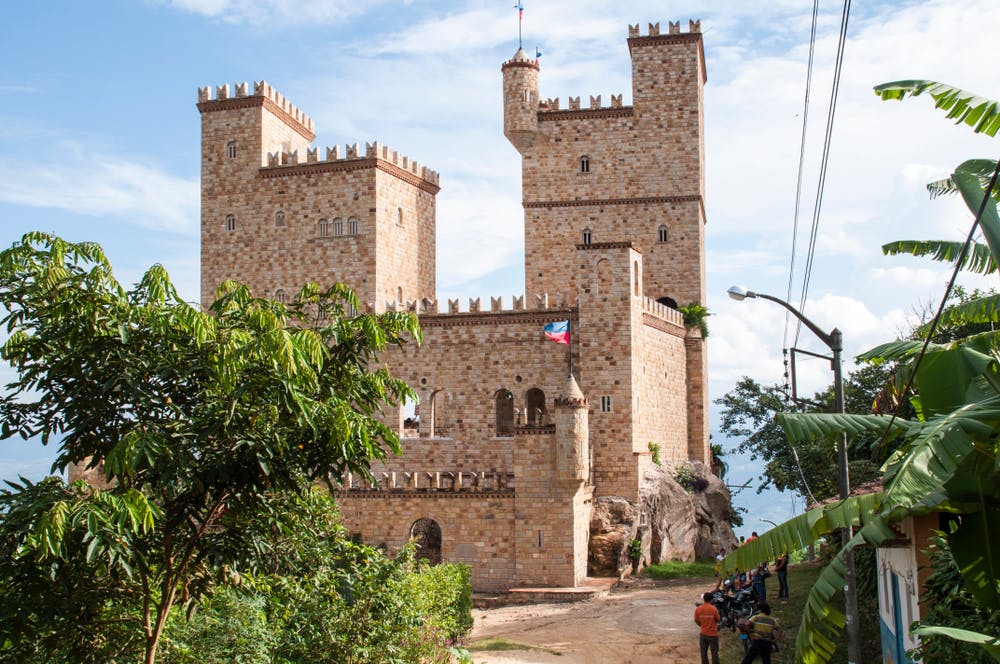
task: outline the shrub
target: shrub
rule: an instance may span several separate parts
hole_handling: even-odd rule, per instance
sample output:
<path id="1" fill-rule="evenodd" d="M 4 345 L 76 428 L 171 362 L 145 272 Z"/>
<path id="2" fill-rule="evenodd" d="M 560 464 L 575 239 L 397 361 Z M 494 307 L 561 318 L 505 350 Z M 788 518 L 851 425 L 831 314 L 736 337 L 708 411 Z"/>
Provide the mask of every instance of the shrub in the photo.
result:
<path id="1" fill-rule="evenodd" d="M 661 448 L 659 444 L 652 442 L 648 442 L 648 448 L 651 454 L 652 462 L 658 466 L 660 465 L 660 452 Z"/>

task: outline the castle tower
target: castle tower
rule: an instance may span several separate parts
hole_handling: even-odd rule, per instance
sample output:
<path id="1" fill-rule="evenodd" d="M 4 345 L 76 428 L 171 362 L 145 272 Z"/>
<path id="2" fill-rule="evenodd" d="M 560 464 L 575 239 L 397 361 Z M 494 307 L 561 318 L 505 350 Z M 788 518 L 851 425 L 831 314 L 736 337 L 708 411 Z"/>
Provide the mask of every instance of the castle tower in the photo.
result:
<path id="1" fill-rule="evenodd" d="M 589 478 L 588 419 L 588 403 L 574 377 L 570 375 L 561 395 L 555 399 L 556 452 L 555 467 L 557 481 L 569 485 L 579 485 Z"/>
<path id="2" fill-rule="evenodd" d="M 256 294 L 290 301 L 305 282 L 317 282 L 322 290 L 339 281 L 351 287 L 362 302 L 381 312 L 393 303 L 435 300 L 435 197 L 439 189 L 437 173 L 378 143 L 327 148 L 325 156 L 311 146 L 314 136 L 313 121 L 265 82 L 252 85 L 218 86 L 214 99 L 210 87 L 199 90 L 199 106 L 202 122 L 201 300 L 206 308 L 213 302 L 218 285 L 229 278 L 247 283 Z"/>
<path id="3" fill-rule="evenodd" d="M 523 48 L 519 48 L 511 60 L 504 63 L 502 67 L 504 103 L 504 134 L 523 155 L 534 143 L 538 128 L 538 95 L 539 85 L 538 80 L 539 66 L 531 60 Z"/>
<path id="4" fill-rule="evenodd" d="M 632 59 L 633 106 L 623 106 L 620 94 L 611 96 L 609 105 L 603 105 L 601 95 L 590 96 L 589 107 L 583 108 L 577 96 L 561 108 L 558 99 L 541 101 L 536 110 L 529 100 L 537 90 L 538 67 L 520 51 L 503 66 L 505 134 L 522 156 L 523 204 L 525 211 L 525 278 L 527 294 L 563 292 L 573 301 L 577 294 L 574 264 L 576 243 L 633 242 L 644 256 L 643 292 L 654 299 L 669 298 L 674 304 L 704 303 L 704 173 L 703 90 L 705 71 L 700 23 L 692 20 L 689 32 L 681 33 L 679 24 L 671 23 L 668 34 L 660 34 L 659 24 L 651 24 L 648 35 L 640 36 L 638 26 L 630 27 L 628 43 Z"/>

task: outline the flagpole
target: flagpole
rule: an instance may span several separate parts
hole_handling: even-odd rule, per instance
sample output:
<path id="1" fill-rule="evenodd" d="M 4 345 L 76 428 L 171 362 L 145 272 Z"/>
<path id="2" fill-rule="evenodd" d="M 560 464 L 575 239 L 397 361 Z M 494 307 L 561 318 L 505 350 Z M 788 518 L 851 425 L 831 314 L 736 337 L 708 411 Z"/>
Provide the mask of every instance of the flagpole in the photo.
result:
<path id="1" fill-rule="evenodd" d="M 568 349 L 569 378 L 573 378 L 573 362 L 572 345 L 573 341 L 572 324 L 572 319 L 570 314 L 567 323 L 567 329 L 569 338 Z"/>

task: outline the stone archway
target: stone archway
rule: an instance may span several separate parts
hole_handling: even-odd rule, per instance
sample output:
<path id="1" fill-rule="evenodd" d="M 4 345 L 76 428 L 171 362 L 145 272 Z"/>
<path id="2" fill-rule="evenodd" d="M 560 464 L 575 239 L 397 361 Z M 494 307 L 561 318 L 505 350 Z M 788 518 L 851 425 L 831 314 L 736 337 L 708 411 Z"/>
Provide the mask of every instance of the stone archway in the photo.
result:
<path id="1" fill-rule="evenodd" d="M 416 541 L 416 558 L 426 560 L 432 565 L 439 564 L 442 560 L 441 550 L 442 540 L 442 534 L 441 529 L 437 522 L 429 518 L 421 518 L 414 522 L 410 529 L 410 537 Z"/>

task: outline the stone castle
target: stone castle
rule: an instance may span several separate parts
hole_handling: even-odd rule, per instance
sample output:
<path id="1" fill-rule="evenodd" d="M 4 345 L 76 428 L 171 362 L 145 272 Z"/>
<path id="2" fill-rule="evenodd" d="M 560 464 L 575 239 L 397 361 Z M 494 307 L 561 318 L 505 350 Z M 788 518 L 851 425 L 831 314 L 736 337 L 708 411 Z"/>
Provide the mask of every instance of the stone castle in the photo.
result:
<path id="1" fill-rule="evenodd" d="M 201 295 L 206 307 L 223 279 L 236 279 L 281 302 L 307 281 L 348 284 L 370 311 L 405 310 L 418 312 L 425 342 L 385 352 L 381 359 L 420 394 L 419 416 L 407 417 L 402 406 L 388 414 L 401 439 L 405 454 L 375 467 L 376 484 L 345 477 L 338 497 L 346 525 L 366 542 L 397 548 L 415 535 L 426 557 L 470 564 L 474 589 L 494 591 L 519 586 L 578 586 L 587 577 L 595 504 L 611 496 L 637 506 L 647 495 L 655 445 L 662 460 L 710 463 L 705 341 L 696 328 L 686 328 L 676 304 L 705 303 L 703 86 L 706 78 L 701 27 L 693 20 L 685 33 L 673 22 L 665 35 L 652 23 L 646 35 L 629 26 L 633 106 L 624 106 L 616 94 L 607 107 L 594 95 L 586 109 L 573 97 L 565 108 L 539 94 L 539 65 L 522 50 L 502 65 L 504 133 L 522 157 L 526 295 L 440 305 L 436 298 L 435 211 L 439 174 L 378 142 L 317 150 L 313 122 L 266 82 L 200 89 L 198 106 L 202 121 Z M 639 508 L 625 538 L 640 536 L 652 560 L 669 550 Z M 573 375 L 567 372 L 567 348 L 544 338 L 544 324 L 570 320 Z M 733 537 L 727 526 L 707 530 L 697 552 L 710 555 Z"/>

